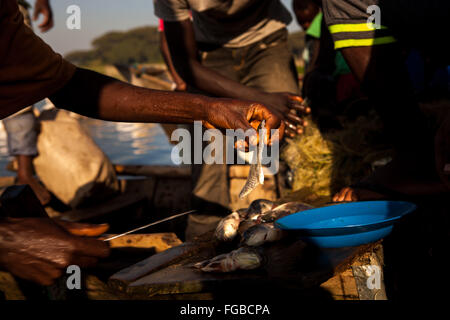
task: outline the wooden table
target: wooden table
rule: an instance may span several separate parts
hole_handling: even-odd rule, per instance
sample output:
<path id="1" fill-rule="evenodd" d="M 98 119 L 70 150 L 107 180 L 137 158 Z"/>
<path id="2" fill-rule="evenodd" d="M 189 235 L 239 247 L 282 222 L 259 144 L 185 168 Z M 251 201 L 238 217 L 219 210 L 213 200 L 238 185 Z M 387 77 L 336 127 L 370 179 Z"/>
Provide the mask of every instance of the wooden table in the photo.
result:
<path id="1" fill-rule="evenodd" d="M 333 294 L 322 285 L 334 277 L 338 277 L 352 269 L 352 265 L 363 265 L 367 259 L 380 247 L 380 242 L 354 247 L 331 249 L 320 249 L 299 241 L 293 242 L 283 242 L 270 245 L 265 252 L 267 254 L 264 265 L 259 269 L 248 271 L 238 271 L 230 273 L 205 273 L 192 267 L 194 263 L 209 258 L 228 250 L 213 245 L 211 240 L 206 235 L 201 241 L 183 244 L 154 255 L 111 276 L 108 281 L 108 288 L 123 298 L 134 299 L 212 299 L 224 297 L 242 298 L 249 297 L 261 297 L 265 298 L 293 294 L 309 297 L 316 297 L 333 298 Z M 293 252 L 297 255 L 291 262 L 285 262 L 284 256 Z M 356 282 L 353 291 L 346 294 L 354 298 L 358 298 Z M 333 291 L 332 280 L 328 287 Z"/>

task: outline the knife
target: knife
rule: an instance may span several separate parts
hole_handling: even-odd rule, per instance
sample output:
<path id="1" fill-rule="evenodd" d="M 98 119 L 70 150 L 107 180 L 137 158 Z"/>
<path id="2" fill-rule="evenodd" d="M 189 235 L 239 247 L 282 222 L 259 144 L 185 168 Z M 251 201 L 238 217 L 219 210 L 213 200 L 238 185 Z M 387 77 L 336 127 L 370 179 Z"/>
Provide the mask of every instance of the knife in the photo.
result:
<path id="1" fill-rule="evenodd" d="M 102 240 L 104 241 L 108 241 L 127 235 L 146 228 L 171 220 L 197 211 L 196 209 L 173 215 L 157 221 L 151 223 L 134 229 L 128 231 Z"/>

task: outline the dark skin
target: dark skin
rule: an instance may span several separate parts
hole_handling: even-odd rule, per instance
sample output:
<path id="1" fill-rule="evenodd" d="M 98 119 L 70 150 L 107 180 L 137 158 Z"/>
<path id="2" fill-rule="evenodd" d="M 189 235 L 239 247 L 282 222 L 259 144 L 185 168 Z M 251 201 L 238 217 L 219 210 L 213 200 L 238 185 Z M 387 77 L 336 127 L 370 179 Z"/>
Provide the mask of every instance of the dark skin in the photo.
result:
<path id="1" fill-rule="evenodd" d="M 57 221 L 47 218 L 6 218 L 0 224 L 0 266 L 7 270 L 16 276 L 43 285 L 49 285 L 64 274 L 66 267 L 73 264 L 83 267 L 93 266 L 99 258 L 103 258 L 109 256 L 109 248 L 106 243 L 98 240 L 79 236 L 88 234 L 96 236 L 104 232 L 105 228 L 100 228 L 88 225 L 84 226 L 84 232 L 80 232 L 80 224 L 76 224 L 71 228 L 78 231 L 78 236 L 75 236 L 65 229 L 71 227 L 71 223 L 66 222 L 59 225 Z"/>
<path id="2" fill-rule="evenodd" d="M 48 204 L 51 200 L 51 196 L 47 189 L 38 181 L 34 175 L 33 156 L 25 155 L 18 155 L 17 158 L 18 165 L 17 178 L 17 183 L 29 185 L 38 198 L 42 205 Z M 33 13 L 33 20 L 37 21 L 41 15 L 44 18 L 38 26 L 41 32 L 47 32 L 54 26 L 52 9 L 48 0 L 36 0 Z"/>
<path id="3" fill-rule="evenodd" d="M 318 13 L 320 12 L 320 8 L 317 4 L 310 0 L 293 0 L 293 10 L 295 14 L 297 21 L 301 26 L 305 31 L 310 27 L 311 23 Z"/>
<path id="4" fill-rule="evenodd" d="M 33 21 L 37 21 L 40 15 L 44 16 L 42 21 L 38 26 L 41 32 L 46 32 L 52 28 L 54 24 L 53 17 L 53 13 L 50 5 L 50 1 L 48 0 L 36 0 L 34 8 L 33 17 Z"/>
<path id="5" fill-rule="evenodd" d="M 238 129 L 246 130 L 257 127 L 262 120 L 266 120 L 267 137 L 266 142 L 274 142 L 270 138 L 270 129 L 280 129 L 280 139 L 284 130 L 284 123 L 264 105 L 256 102 L 233 99 L 217 99 L 198 95 L 160 91 L 137 87 L 91 71 L 78 68 L 70 81 L 61 89 L 49 98 L 58 108 L 63 108 L 87 116 L 104 120 L 132 122 L 189 123 L 199 119 L 207 128 Z M 6 219 L 0 222 L 0 266 L 17 276 L 44 285 L 48 285 L 61 276 L 68 265 L 90 266 L 99 259 L 108 255 L 109 249 L 106 243 L 98 240 L 79 237 L 84 235 L 95 236 L 106 231 L 104 226 L 86 226 L 57 222 L 47 218 L 26 218 L 22 219 Z M 3 112 L 2 117 L 19 110 L 7 110 L 10 112 Z"/>
<path id="6" fill-rule="evenodd" d="M 397 152 L 392 162 L 376 171 L 371 178 L 373 182 L 394 191 L 411 195 L 438 193 L 445 191 L 442 183 L 433 181 L 433 152 L 430 147 L 434 141 L 426 135 L 424 117 L 413 97 L 406 71 L 402 62 L 399 47 L 395 44 L 390 44 L 370 47 L 352 47 L 342 49 L 342 53 L 353 73 L 362 84 L 364 91 L 377 107 L 378 112 L 384 121 L 386 132 L 391 136 Z M 333 198 L 334 202 L 364 200 L 385 198 L 385 196 L 369 190 L 346 187 L 336 194 Z M 436 156 L 438 172 L 442 172 L 442 157 Z M 418 181 L 426 181 L 425 184 Z M 391 111 L 397 108 L 396 112 Z"/>
<path id="7" fill-rule="evenodd" d="M 175 90 L 183 92 L 187 90 L 187 85 L 177 72 L 173 64 L 166 37 L 164 32 L 160 32 L 160 49 L 161 53 L 176 86 Z"/>
<path id="8" fill-rule="evenodd" d="M 302 113 L 309 113 L 309 109 L 302 105 L 302 99 L 298 96 L 288 93 L 270 93 L 246 86 L 223 76 L 213 70 L 202 65 L 198 55 L 198 51 L 192 22 L 189 18 L 183 21 L 173 22 L 165 22 L 165 32 L 174 64 L 178 73 L 188 84 L 205 92 L 220 97 L 225 97 L 259 102 L 270 108 L 275 115 L 286 122 L 286 134 L 290 137 L 303 132 L 301 126 L 305 125 L 304 121 L 290 110 L 293 110 Z"/>
<path id="9" fill-rule="evenodd" d="M 284 130 L 284 123 L 264 105 L 257 102 L 223 98 L 214 98 L 187 93 L 162 91 L 137 87 L 120 81 L 82 68 L 77 68 L 75 74 L 67 85 L 49 98 L 56 106 L 90 117 L 110 121 L 136 122 L 173 123 L 191 123 L 196 120 L 200 120 L 207 128 L 238 129 L 248 130 L 258 126 L 260 121 L 266 119 L 266 128 L 269 132 L 272 129 Z"/>

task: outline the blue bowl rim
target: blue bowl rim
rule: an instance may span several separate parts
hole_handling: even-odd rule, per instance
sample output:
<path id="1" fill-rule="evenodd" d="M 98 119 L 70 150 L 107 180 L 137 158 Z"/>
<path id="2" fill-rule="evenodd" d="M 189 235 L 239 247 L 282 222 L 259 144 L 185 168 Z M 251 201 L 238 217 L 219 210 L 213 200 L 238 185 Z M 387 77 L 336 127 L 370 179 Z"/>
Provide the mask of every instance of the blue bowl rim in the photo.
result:
<path id="1" fill-rule="evenodd" d="M 402 214 L 386 219 L 380 221 L 376 221 L 364 224 L 354 225 L 332 228 L 287 228 L 278 222 L 286 217 L 281 218 L 275 221 L 275 226 L 281 229 L 288 231 L 294 231 L 299 233 L 303 233 L 307 236 L 322 236 L 345 235 L 355 233 L 362 233 L 371 231 L 383 228 L 388 226 L 392 224 L 404 216 L 416 210 L 417 206 L 413 203 L 405 201 L 394 201 L 379 200 L 375 201 L 362 201 L 338 204 L 335 205 L 349 205 L 361 203 L 370 203 L 391 202 L 404 203 L 409 205 L 410 207 L 405 210 Z M 295 214 L 308 211 L 308 212 L 324 208 L 323 206 L 319 208 L 315 208 L 294 213 Z"/>

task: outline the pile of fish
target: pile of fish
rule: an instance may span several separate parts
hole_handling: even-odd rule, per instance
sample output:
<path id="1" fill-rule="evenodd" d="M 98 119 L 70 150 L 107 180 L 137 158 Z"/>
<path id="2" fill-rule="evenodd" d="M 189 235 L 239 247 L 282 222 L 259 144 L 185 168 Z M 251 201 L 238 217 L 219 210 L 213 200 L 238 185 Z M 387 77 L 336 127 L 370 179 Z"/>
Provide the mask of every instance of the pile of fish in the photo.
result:
<path id="1" fill-rule="evenodd" d="M 311 209 L 312 207 L 299 202 L 290 202 L 277 206 L 270 200 L 259 199 L 252 202 L 247 209 L 240 209 L 223 218 L 219 223 L 215 231 L 214 236 L 216 241 L 224 243 L 238 243 L 238 248 L 228 253 L 219 255 L 213 258 L 198 263 L 193 266 L 205 272 L 231 272 L 237 270 L 247 270 L 259 268 L 263 262 L 262 249 L 265 244 L 271 243 L 282 239 L 285 235 L 284 231 L 274 226 L 274 221 L 285 216 L 301 211 Z"/>

